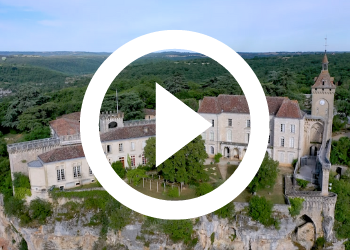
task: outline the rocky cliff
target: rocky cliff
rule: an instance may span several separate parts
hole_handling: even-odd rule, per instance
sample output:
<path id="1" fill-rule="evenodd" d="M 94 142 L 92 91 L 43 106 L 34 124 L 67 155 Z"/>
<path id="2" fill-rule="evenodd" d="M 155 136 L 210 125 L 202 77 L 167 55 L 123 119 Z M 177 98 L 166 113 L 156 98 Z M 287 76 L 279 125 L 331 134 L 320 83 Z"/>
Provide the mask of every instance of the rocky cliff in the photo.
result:
<path id="1" fill-rule="evenodd" d="M 137 221 L 116 232 L 109 230 L 106 237 L 103 241 L 99 238 L 101 227 L 86 226 L 94 213 L 77 214 L 72 218 L 65 220 L 57 220 L 57 215 L 63 212 L 61 206 L 56 206 L 54 214 L 46 225 L 29 228 L 20 227 L 18 219 L 6 217 L 0 205 L 0 248 L 2 243 L 4 250 L 14 250 L 19 248 L 19 243 L 23 237 L 27 243 L 29 250 L 74 250 L 83 249 L 89 250 L 98 249 L 163 250 L 167 249 L 224 250 L 228 249 L 243 250 L 274 250 L 311 249 L 315 240 L 314 226 L 310 222 L 290 217 L 287 205 L 275 205 L 274 210 L 274 216 L 280 220 L 280 229 L 272 227 L 267 228 L 245 215 L 244 208 L 248 205 L 244 203 L 235 203 L 236 215 L 234 220 L 220 219 L 215 215 L 203 216 L 194 220 L 194 232 L 197 236 L 198 240 L 194 246 L 190 247 L 182 243 L 173 243 L 167 235 L 157 232 L 146 234 L 142 232 L 142 222 Z M 344 249 L 341 242 L 330 245 L 329 249 L 339 250 Z"/>

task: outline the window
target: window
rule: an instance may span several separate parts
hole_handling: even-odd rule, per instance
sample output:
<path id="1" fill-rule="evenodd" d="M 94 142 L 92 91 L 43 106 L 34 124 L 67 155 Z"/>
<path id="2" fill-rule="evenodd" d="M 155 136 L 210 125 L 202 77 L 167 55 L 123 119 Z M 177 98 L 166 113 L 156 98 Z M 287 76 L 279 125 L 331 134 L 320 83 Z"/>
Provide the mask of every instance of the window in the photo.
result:
<path id="1" fill-rule="evenodd" d="M 270 145 L 271 141 L 271 135 L 269 135 L 268 142 Z"/>
<path id="2" fill-rule="evenodd" d="M 124 165 L 124 157 L 119 157 L 119 160 L 122 164 L 124 169 L 125 166 Z"/>
<path id="3" fill-rule="evenodd" d="M 73 167 L 73 174 L 74 178 L 76 178 L 81 177 L 80 166 L 76 164 L 74 164 Z"/>
<path id="4" fill-rule="evenodd" d="M 89 166 L 89 174 L 92 175 L 93 174 L 91 168 Z"/>
<path id="5" fill-rule="evenodd" d="M 293 148 L 294 148 L 294 138 L 292 138 L 294 137 L 290 138 L 290 147 Z"/>
<path id="6" fill-rule="evenodd" d="M 64 169 L 61 169 L 61 180 L 65 180 L 65 174 Z"/>
<path id="7" fill-rule="evenodd" d="M 132 155 L 131 158 L 131 165 L 132 167 L 136 166 L 136 161 L 135 163 L 136 158 L 135 160 L 135 155 Z"/>
<path id="8" fill-rule="evenodd" d="M 250 120 L 247 120 L 246 123 L 246 127 L 250 128 L 251 122 L 250 124 Z"/>
<path id="9" fill-rule="evenodd" d="M 147 162 L 146 158 L 144 154 L 142 154 L 142 163 L 144 166 Z"/>
<path id="10" fill-rule="evenodd" d="M 133 142 L 131 142 L 131 150 L 134 151 L 135 149 L 135 143 Z"/>
<path id="11" fill-rule="evenodd" d="M 280 142 L 280 146 L 283 147 L 284 147 L 284 137 L 281 137 Z"/>
<path id="12" fill-rule="evenodd" d="M 227 132 L 227 141 L 231 142 L 232 140 L 232 132 L 233 131 L 229 130 Z"/>
<path id="13" fill-rule="evenodd" d="M 228 119 L 228 126 L 232 127 L 232 119 Z"/>
<path id="14" fill-rule="evenodd" d="M 205 140 L 206 140 L 206 133 L 205 131 L 202 135 L 202 139 Z"/>
<path id="15" fill-rule="evenodd" d="M 212 127 L 214 127 L 214 120 L 212 120 Z"/>
<path id="16" fill-rule="evenodd" d="M 285 132 L 285 124 L 281 124 L 281 130 L 279 131 L 284 132 Z"/>
<path id="17" fill-rule="evenodd" d="M 214 151 L 214 147 L 212 145 L 210 148 L 210 153 L 212 154 L 216 153 Z"/>
<path id="18" fill-rule="evenodd" d="M 60 181 L 61 180 L 60 169 L 57 169 L 57 181 Z"/>
<path id="19" fill-rule="evenodd" d="M 213 141 L 214 141 L 214 132 L 212 131 L 210 131 L 210 140 Z"/>
<path id="20" fill-rule="evenodd" d="M 110 153 L 111 151 L 111 146 L 109 145 L 107 145 L 107 153 Z"/>
<path id="21" fill-rule="evenodd" d="M 123 152 L 123 144 L 121 142 L 119 145 L 119 152 Z"/>
<path id="22" fill-rule="evenodd" d="M 250 133 L 247 133 L 246 136 L 246 143 L 249 143 L 250 137 Z"/>
<path id="23" fill-rule="evenodd" d="M 295 133 L 295 126 L 293 123 L 290 128 L 290 132 L 293 133 Z"/>
<path id="24" fill-rule="evenodd" d="M 58 167 L 56 171 L 57 173 L 57 181 L 61 181 L 65 180 L 65 175 L 64 171 L 63 166 L 59 167 Z"/>

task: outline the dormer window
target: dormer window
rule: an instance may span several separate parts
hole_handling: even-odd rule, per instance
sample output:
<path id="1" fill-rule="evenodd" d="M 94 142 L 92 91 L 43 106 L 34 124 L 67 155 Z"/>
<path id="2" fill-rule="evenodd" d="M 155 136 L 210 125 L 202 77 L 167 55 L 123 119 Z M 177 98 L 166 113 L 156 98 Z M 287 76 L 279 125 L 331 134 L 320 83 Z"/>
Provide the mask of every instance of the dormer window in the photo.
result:
<path id="1" fill-rule="evenodd" d="M 325 80 L 322 80 L 322 85 L 325 85 Z"/>

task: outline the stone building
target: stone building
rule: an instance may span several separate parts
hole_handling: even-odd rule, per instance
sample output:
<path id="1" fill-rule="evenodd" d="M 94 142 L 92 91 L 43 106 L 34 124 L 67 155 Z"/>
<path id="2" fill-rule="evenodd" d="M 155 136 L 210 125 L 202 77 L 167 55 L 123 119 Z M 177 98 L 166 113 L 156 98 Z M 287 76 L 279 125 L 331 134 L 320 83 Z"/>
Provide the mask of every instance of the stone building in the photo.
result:
<path id="1" fill-rule="evenodd" d="M 14 172 L 20 172 L 30 177 L 31 189 L 33 196 L 43 198 L 47 198 L 47 191 L 52 185 L 63 189 L 67 189 L 81 185 L 87 184 L 95 181 L 94 175 L 87 163 L 80 140 L 80 112 L 76 112 L 59 117 L 49 123 L 51 134 L 50 138 L 19 143 L 8 145 L 8 148 L 12 177 Z M 131 167 L 135 167 L 146 163 L 143 151 L 148 138 L 155 136 L 155 119 L 147 120 L 123 121 L 124 113 L 103 112 L 100 116 L 100 136 L 103 149 L 106 156 L 109 162 L 121 161 L 126 168 L 127 166 L 127 156 L 131 159 Z"/>
<path id="2" fill-rule="evenodd" d="M 267 97 L 270 121 L 270 132 L 267 147 L 267 151 L 272 158 L 280 162 L 280 165 L 291 166 L 292 162 L 306 156 L 311 156 L 316 157 L 318 152 L 325 143 L 331 138 L 333 114 L 335 86 L 333 82 L 333 77 L 330 77 L 328 70 L 328 60 L 325 53 L 322 63 L 322 69 L 320 75 L 314 79 L 315 83 L 312 87 L 312 103 L 311 116 L 301 110 L 297 101 L 284 97 Z M 206 150 L 209 156 L 213 157 L 216 153 L 220 153 L 225 157 L 232 160 L 242 160 L 248 146 L 250 135 L 250 121 L 249 108 L 245 97 L 237 95 L 220 95 L 216 97 L 205 97 L 199 103 L 199 108 L 198 113 L 212 123 L 212 127 L 205 131 L 202 135 L 205 141 Z"/>

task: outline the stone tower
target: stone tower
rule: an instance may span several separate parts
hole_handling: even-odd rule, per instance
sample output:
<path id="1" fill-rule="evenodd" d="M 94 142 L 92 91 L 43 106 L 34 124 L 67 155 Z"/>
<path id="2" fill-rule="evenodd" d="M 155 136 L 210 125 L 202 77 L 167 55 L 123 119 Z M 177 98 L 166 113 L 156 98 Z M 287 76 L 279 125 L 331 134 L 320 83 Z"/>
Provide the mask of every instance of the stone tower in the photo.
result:
<path id="1" fill-rule="evenodd" d="M 325 52 L 322 63 L 322 68 L 321 72 L 319 76 L 314 78 L 314 84 L 312 87 L 312 111 L 311 115 L 317 117 L 321 117 L 324 119 L 325 125 L 324 141 L 328 141 L 331 138 L 332 134 L 333 109 L 334 107 L 334 96 L 336 87 L 334 83 L 334 77 L 331 77 L 328 70 L 328 60 Z"/>
<path id="2" fill-rule="evenodd" d="M 100 115 L 100 132 L 102 133 L 106 132 L 110 129 L 111 129 L 124 126 L 123 120 L 124 116 L 124 113 L 122 112 L 116 112 L 109 111 L 105 112 L 102 112 Z"/>

